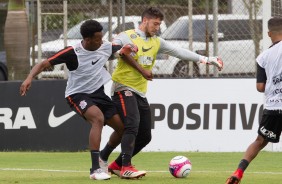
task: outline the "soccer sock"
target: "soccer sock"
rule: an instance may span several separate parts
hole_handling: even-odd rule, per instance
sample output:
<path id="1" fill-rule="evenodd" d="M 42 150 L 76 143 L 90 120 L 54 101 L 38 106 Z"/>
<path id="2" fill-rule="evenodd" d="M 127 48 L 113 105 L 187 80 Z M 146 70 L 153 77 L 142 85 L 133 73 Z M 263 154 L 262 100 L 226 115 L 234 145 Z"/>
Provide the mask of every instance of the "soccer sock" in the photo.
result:
<path id="1" fill-rule="evenodd" d="M 115 148 L 115 147 L 110 146 L 108 143 L 107 143 L 103 150 L 101 151 L 100 152 L 100 158 L 105 161 L 108 161 L 109 156 Z"/>
<path id="2" fill-rule="evenodd" d="M 242 159 L 239 164 L 238 167 L 238 169 L 242 169 L 240 170 L 245 171 L 246 168 L 248 167 L 249 163 L 247 160 L 243 159 Z"/>
<path id="3" fill-rule="evenodd" d="M 92 163 L 92 171 L 96 170 L 96 169 L 100 168 L 99 163 L 99 150 L 92 150 L 90 151 Z"/>
<path id="4" fill-rule="evenodd" d="M 128 166 L 128 164 L 131 164 L 132 152 L 133 152 L 135 140 L 136 136 L 133 134 L 124 134 L 121 141 L 121 146 L 122 152 L 115 161 L 116 161 L 117 165 L 122 166 Z"/>
<path id="5" fill-rule="evenodd" d="M 127 166 L 131 165 L 131 160 L 132 156 L 125 153 L 121 153 L 115 161 L 117 165 L 121 167 L 122 166 Z"/>
<path id="6" fill-rule="evenodd" d="M 130 166 L 131 164 L 131 155 L 125 154 L 126 153 L 122 154 L 122 166 Z"/>
<path id="7" fill-rule="evenodd" d="M 122 154 L 120 154 L 115 161 L 117 165 L 121 167 L 122 165 Z"/>
<path id="8" fill-rule="evenodd" d="M 235 173 L 239 178 L 241 178 L 243 177 L 243 174 L 246 168 L 248 167 L 249 163 L 247 160 L 243 159 L 242 159 L 239 164 L 237 170 L 236 169 Z"/>

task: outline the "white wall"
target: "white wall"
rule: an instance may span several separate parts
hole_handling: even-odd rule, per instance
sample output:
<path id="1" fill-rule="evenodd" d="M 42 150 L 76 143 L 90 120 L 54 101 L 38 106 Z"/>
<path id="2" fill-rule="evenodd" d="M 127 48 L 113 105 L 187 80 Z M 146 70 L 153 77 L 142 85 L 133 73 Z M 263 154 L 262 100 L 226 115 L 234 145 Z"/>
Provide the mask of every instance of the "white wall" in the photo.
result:
<path id="1" fill-rule="evenodd" d="M 149 83 L 147 97 L 150 104 L 159 104 L 165 107 L 165 117 L 160 121 L 154 122 L 155 128 L 152 130 L 153 138 L 151 142 L 143 151 L 198 151 L 219 152 L 244 151 L 251 142 L 256 138 L 259 119 L 259 110 L 263 103 L 263 94 L 256 91 L 256 79 L 167 79 L 156 79 Z M 103 134 L 102 147 L 105 145 L 112 130 L 106 127 Z M 195 124 L 196 118 L 200 125 L 198 129 L 186 129 L 186 125 Z M 187 108 L 194 106 L 191 104 L 199 104 L 199 108 L 196 108 L 187 114 Z M 273 144 L 273 150 L 277 151 L 282 150 L 281 144 Z M 180 121 L 180 128 L 176 130 L 171 129 L 168 125 L 178 124 Z M 230 118 L 235 113 L 235 129 L 230 129 L 230 125 L 234 118 Z M 242 119 L 245 124 L 252 124 L 251 129 L 244 129 Z M 178 109 L 183 109 L 185 113 L 178 113 L 181 112 L 171 104 L 177 104 Z M 204 120 L 210 127 L 204 130 L 203 125 Z M 106 87 L 106 91 L 109 95 L 110 87 L 110 82 Z M 154 116 L 160 116 L 160 110 L 156 110 Z M 216 110 L 215 106 L 225 107 L 221 110 Z M 179 114 L 182 114 L 183 120 L 183 125 L 181 123 Z M 222 124 L 222 128 L 217 128 L 216 125 Z M 172 120 L 167 120 L 170 116 Z M 190 116 L 194 114 L 194 117 Z"/>

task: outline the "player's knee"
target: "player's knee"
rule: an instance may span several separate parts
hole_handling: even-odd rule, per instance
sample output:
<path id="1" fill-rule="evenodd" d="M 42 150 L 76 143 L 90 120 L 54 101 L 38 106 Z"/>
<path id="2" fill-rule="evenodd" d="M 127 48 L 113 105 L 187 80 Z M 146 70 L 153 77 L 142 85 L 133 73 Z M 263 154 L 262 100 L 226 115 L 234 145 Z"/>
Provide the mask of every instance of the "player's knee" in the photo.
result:
<path id="1" fill-rule="evenodd" d="M 97 127 L 102 128 L 104 126 L 104 122 L 102 118 L 101 119 L 97 118 L 97 119 L 92 118 L 91 120 L 91 118 L 86 120 L 91 124 L 92 127 Z"/>

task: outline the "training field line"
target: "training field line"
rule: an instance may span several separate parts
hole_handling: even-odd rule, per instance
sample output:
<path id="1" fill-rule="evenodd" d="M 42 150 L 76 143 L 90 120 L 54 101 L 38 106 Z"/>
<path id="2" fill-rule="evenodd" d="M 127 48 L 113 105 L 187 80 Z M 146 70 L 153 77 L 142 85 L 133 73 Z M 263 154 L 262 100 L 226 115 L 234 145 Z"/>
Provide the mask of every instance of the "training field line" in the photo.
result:
<path id="1" fill-rule="evenodd" d="M 0 170 L 5 171 L 34 171 L 51 172 L 57 172 L 74 173 L 87 173 L 90 171 L 86 171 L 70 170 L 62 170 L 44 169 L 37 169 L 19 168 L 0 168 Z M 246 173 L 255 174 L 265 174 L 278 175 L 282 175 L 282 172 L 248 172 Z M 194 171 L 192 172 L 199 173 L 229 173 L 234 171 Z M 146 172 L 153 173 L 165 173 L 170 171 L 148 171 Z"/>

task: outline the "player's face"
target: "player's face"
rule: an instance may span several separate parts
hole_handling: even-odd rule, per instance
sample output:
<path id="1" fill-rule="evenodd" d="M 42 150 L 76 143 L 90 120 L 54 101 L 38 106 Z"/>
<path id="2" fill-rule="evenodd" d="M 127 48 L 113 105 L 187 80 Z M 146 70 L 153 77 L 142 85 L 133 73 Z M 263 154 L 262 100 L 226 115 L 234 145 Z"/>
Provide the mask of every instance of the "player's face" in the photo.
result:
<path id="1" fill-rule="evenodd" d="M 98 49 L 102 44 L 103 42 L 102 40 L 103 36 L 102 32 L 95 32 L 93 37 L 89 38 L 88 42 L 88 46 L 89 50 L 93 51 Z"/>
<path id="2" fill-rule="evenodd" d="M 160 28 L 160 25 L 162 21 L 158 18 L 154 18 L 150 19 L 145 17 L 143 18 L 143 22 L 145 25 L 145 31 L 146 35 L 151 37 L 157 34 Z"/>

